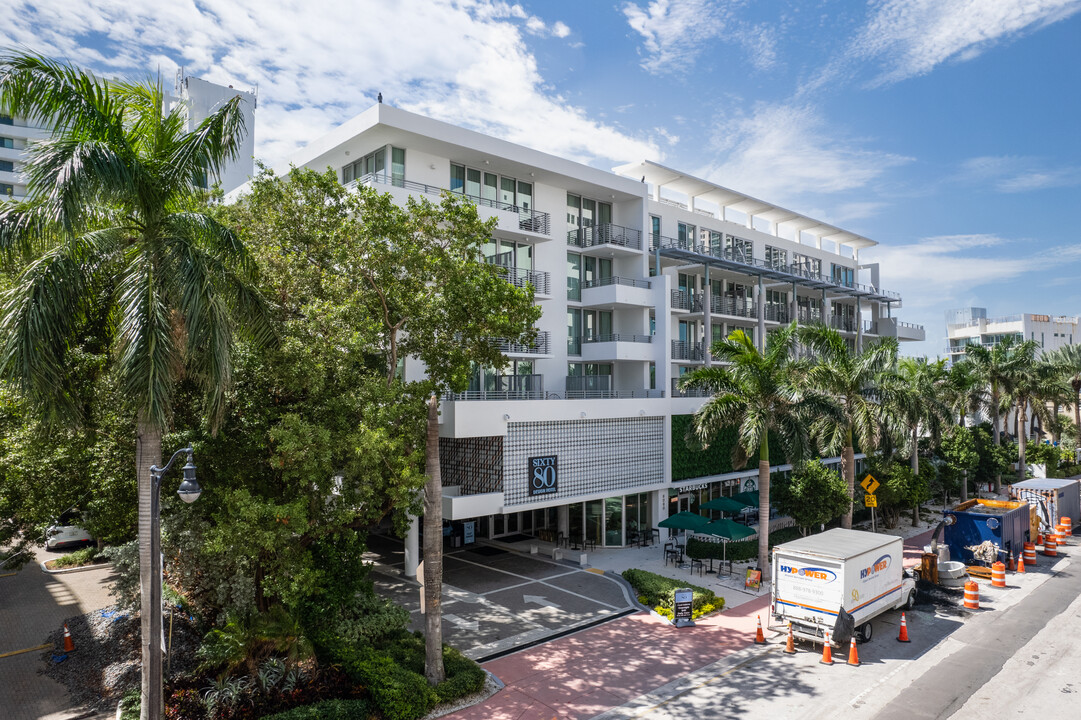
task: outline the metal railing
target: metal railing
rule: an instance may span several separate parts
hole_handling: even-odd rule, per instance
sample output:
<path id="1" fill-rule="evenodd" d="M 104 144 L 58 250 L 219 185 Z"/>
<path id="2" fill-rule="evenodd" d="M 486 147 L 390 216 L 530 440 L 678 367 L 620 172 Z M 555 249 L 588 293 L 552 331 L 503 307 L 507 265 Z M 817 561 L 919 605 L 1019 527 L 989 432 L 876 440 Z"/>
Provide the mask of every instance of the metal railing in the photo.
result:
<path id="1" fill-rule="evenodd" d="M 830 315 L 829 321 L 828 325 L 832 328 L 846 332 L 856 332 L 856 320 L 852 317 L 837 315 Z"/>
<path id="2" fill-rule="evenodd" d="M 582 341 L 584 343 L 619 342 L 646 343 L 652 343 L 652 335 L 643 335 L 620 333 L 608 333 L 606 334 L 598 334 L 583 336 Z"/>
<path id="3" fill-rule="evenodd" d="M 550 218 L 549 213 L 518 206 L 493 199 L 457 192 L 443 187 L 407 180 L 384 173 L 369 173 L 347 184 L 346 187 L 357 185 L 385 184 L 427 194 L 439 195 L 445 191 L 462 195 L 475 204 L 518 214 L 520 230 L 547 235 L 551 235 Z"/>
<path id="4" fill-rule="evenodd" d="M 797 308 L 797 320 L 799 324 L 806 325 L 819 324 L 823 322 L 823 315 L 820 309 Z"/>
<path id="5" fill-rule="evenodd" d="M 571 397 L 571 393 L 594 392 L 610 392 L 612 384 L 612 376 L 609 374 L 601 375 L 567 376 L 565 384 L 565 389 L 567 397 Z"/>
<path id="6" fill-rule="evenodd" d="M 690 293 L 683 290 L 675 289 L 670 291 L 671 303 L 672 309 L 692 310 L 692 297 Z"/>
<path id="7" fill-rule="evenodd" d="M 522 289 L 528 285 L 532 285 L 535 293 L 545 295 L 550 294 L 550 274 L 545 271 L 536 271 L 498 265 L 499 274 L 511 284 Z"/>
<path id="8" fill-rule="evenodd" d="M 657 399 L 665 397 L 665 392 L 661 390 L 639 389 L 641 390 L 610 390 L 604 391 L 600 390 L 594 391 L 590 390 L 574 391 L 568 390 L 565 394 L 565 399 L 632 399 L 636 398 Z M 548 393 L 548 399 L 561 399 L 558 394 Z"/>
<path id="9" fill-rule="evenodd" d="M 757 317 L 757 310 L 753 300 L 742 298 L 715 295 L 711 297 L 711 312 L 719 314 L 741 317 Z"/>
<path id="10" fill-rule="evenodd" d="M 612 285 L 620 285 L 630 287 L 647 289 L 651 289 L 651 282 L 647 280 L 628 278 L 617 276 L 609 276 L 593 280 L 586 281 L 582 283 L 582 289 Z"/>
<path id="11" fill-rule="evenodd" d="M 639 250 L 641 249 L 641 230 L 608 223 L 577 228 L 568 232 L 568 245 L 584 248 L 606 245 L 614 245 Z"/>
<path id="12" fill-rule="evenodd" d="M 537 335 L 535 342 L 531 344 L 512 342 L 505 339 L 500 339 L 496 341 L 496 345 L 500 351 L 506 354 L 519 354 L 542 355 L 550 354 L 549 331 L 539 331 Z"/>
<path id="13" fill-rule="evenodd" d="M 901 321 L 897 319 L 896 323 L 896 327 L 901 328 L 915 329 L 916 330 L 924 331 L 924 326 L 918 324 Z"/>
<path id="14" fill-rule="evenodd" d="M 790 322 L 789 309 L 783 305 L 775 305 L 767 304 L 764 309 L 764 316 L 767 321 L 786 323 Z"/>
<path id="15" fill-rule="evenodd" d="M 679 389 L 679 378 L 671 378 L 671 396 L 674 398 L 698 398 L 711 397 L 712 393 L 709 389 L 701 388 Z"/>
<path id="16" fill-rule="evenodd" d="M 672 360 L 700 361 L 704 359 L 704 344 L 701 342 L 693 342 L 677 340 L 671 340 L 672 352 Z"/>
<path id="17" fill-rule="evenodd" d="M 492 387 L 483 389 L 470 390 L 459 393 L 449 393 L 444 396 L 446 399 L 459 401 L 492 400 L 540 400 L 545 399 L 546 395 L 543 388 L 543 375 L 537 374 L 528 375 L 502 375 L 489 378 L 492 383 Z"/>

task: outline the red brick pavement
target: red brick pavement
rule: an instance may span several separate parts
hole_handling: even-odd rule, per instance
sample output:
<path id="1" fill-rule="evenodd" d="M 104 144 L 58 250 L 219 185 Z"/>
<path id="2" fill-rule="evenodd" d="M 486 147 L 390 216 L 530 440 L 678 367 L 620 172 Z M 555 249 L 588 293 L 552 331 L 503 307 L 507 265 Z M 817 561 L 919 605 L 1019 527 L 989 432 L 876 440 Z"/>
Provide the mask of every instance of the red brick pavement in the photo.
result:
<path id="1" fill-rule="evenodd" d="M 484 667 L 506 684 L 505 688 L 484 702 L 447 717 L 457 720 L 568 720 L 593 717 L 726 657 L 752 643 L 758 615 L 769 624 L 769 594 L 754 600 L 698 622 L 695 628 L 679 629 L 646 613 L 636 614 L 485 663 Z M 905 541 L 905 566 L 917 563 L 922 548 L 930 539 L 930 531 Z"/>

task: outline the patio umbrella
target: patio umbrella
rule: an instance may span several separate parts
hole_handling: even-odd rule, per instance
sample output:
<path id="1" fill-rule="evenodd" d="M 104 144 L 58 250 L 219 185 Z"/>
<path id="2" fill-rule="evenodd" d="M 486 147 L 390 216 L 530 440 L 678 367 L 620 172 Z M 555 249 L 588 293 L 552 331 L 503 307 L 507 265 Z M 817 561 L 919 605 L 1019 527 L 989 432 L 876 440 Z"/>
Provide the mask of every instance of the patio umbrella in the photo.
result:
<path id="1" fill-rule="evenodd" d="M 750 504 L 746 503 L 727 497 L 718 497 L 700 505 L 698 509 L 715 510 L 730 514 L 738 512 Z"/>
<path id="2" fill-rule="evenodd" d="M 740 492 L 733 496 L 732 499 L 750 506 L 757 507 L 759 506 L 759 493 L 756 491 Z"/>
<path id="3" fill-rule="evenodd" d="M 708 519 L 698 514 L 684 511 L 676 514 L 658 523 L 658 527 L 681 530 L 688 530 L 698 532 L 704 532 L 704 528 L 711 523 Z"/>
<path id="4" fill-rule="evenodd" d="M 728 519 L 719 519 L 708 524 L 701 532 L 715 536 L 721 539 L 723 547 L 722 558 L 723 563 L 726 559 L 726 547 L 728 541 L 741 540 L 756 534 L 756 531 L 750 529 L 740 524 Z"/>

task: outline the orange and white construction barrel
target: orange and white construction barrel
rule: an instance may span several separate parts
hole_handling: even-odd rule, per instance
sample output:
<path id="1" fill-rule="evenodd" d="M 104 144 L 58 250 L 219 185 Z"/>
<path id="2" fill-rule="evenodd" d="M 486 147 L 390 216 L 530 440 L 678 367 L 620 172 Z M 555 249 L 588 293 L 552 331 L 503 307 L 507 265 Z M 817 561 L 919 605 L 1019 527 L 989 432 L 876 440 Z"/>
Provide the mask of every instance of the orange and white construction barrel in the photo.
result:
<path id="1" fill-rule="evenodd" d="M 1006 588 L 1005 569 L 1005 565 L 1001 562 L 994 562 L 991 567 L 991 583 L 992 587 L 1001 588 Z"/>
<path id="2" fill-rule="evenodd" d="M 970 580 L 965 583 L 964 590 L 964 607 L 968 609 L 979 609 L 979 585 L 974 581 Z"/>

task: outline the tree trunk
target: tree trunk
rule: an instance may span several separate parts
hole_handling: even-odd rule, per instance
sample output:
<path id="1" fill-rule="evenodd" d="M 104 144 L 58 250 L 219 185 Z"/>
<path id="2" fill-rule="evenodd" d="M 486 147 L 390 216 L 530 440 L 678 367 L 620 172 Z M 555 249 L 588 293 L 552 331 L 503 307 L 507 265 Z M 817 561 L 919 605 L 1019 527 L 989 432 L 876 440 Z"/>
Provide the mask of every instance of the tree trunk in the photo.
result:
<path id="1" fill-rule="evenodd" d="M 441 599 L 443 540 L 442 527 L 441 476 L 439 456 L 438 397 L 433 393 L 428 403 L 426 462 L 426 472 L 429 478 L 425 488 L 424 505 L 424 540 L 423 544 L 425 615 L 426 634 L 425 639 L 425 675 L 430 685 L 434 686 L 446 679 L 442 654 Z"/>
<path id="2" fill-rule="evenodd" d="M 1026 410 L 1026 402 L 1022 401 L 1018 403 L 1017 414 L 1018 420 L 1022 431 L 1018 435 L 1018 470 L 1017 472 L 1018 482 L 1024 481 L 1026 477 L 1026 454 L 1027 434 L 1024 430 L 1027 421 Z"/>
<path id="3" fill-rule="evenodd" d="M 996 385 L 992 385 L 992 403 L 993 425 L 993 439 L 996 447 L 1001 445 L 1001 441 L 999 427 L 999 393 Z M 997 467 L 994 486 L 996 495 L 1001 493 L 1001 472 Z"/>
<path id="4" fill-rule="evenodd" d="M 850 503 L 848 511 L 842 517 L 841 523 L 842 528 L 851 529 L 852 525 L 855 480 L 854 469 L 854 450 L 850 440 L 849 444 L 842 448 L 841 463 L 843 476 L 846 482 L 850 499 Z"/>
<path id="5" fill-rule="evenodd" d="M 759 495 L 759 531 L 758 554 L 758 566 L 762 573 L 761 578 L 763 582 L 768 582 L 771 578 L 771 570 L 768 553 L 770 529 L 770 468 L 768 438 L 764 432 L 760 450 L 760 457 L 758 471 Z"/>
<path id="6" fill-rule="evenodd" d="M 918 426 L 913 426 L 911 430 L 911 435 L 912 449 L 910 459 L 911 469 L 915 477 L 918 476 L 919 470 L 918 443 Z M 913 527 L 919 526 L 919 503 L 913 505 L 913 512 L 912 519 Z"/>
<path id="7" fill-rule="evenodd" d="M 960 498 L 962 503 L 968 501 L 968 495 L 967 476 L 968 472 L 967 469 L 962 469 L 961 473 L 962 477 L 961 485 Z"/>
<path id="8" fill-rule="evenodd" d="M 161 583 L 156 571 L 157 565 L 151 562 L 153 555 L 160 552 L 160 532 L 154 517 L 156 508 L 155 493 L 149 467 L 161 464 L 161 431 L 141 414 L 137 422 L 136 453 L 136 465 L 138 496 L 138 538 L 140 577 L 141 669 L 141 695 L 140 720 L 158 719 L 163 715 Z"/>
<path id="9" fill-rule="evenodd" d="M 1075 394 L 1074 410 L 1075 430 L 1081 440 L 1081 376 L 1077 376 L 1070 382 Z"/>

